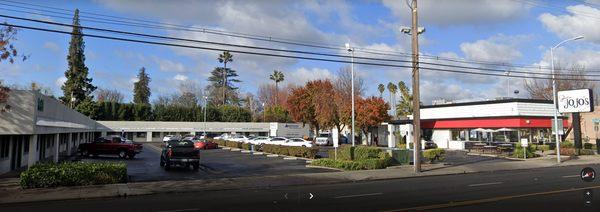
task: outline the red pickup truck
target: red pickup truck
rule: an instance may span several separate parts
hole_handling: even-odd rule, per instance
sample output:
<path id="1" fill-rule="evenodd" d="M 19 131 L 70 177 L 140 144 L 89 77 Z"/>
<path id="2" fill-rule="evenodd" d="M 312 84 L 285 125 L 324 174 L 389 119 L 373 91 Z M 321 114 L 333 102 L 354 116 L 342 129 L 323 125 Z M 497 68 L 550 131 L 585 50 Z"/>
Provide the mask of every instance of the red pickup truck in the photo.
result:
<path id="1" fill-rule="evenodd" d="M 78 151 L 81 156 L 87 156 L 91 155 L 96 156 L 103 154 L 115 154 L 124 159 L 126 158 L 133 159 L 135 155 L 141 152 L 143 147 L 140 143 L 133 142 L 119 136 L 109 136 L 105 137 L 101 137 L 97 139 L 91 143 L 83 143 L 78 146 Z"/>

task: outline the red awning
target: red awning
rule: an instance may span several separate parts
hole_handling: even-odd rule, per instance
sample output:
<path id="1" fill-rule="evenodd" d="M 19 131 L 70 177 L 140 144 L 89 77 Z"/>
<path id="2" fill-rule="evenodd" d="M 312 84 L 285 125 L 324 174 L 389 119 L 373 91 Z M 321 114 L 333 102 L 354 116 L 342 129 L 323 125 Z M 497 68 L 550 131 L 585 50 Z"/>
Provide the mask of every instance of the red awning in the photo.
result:
<path id="1" fill-rule="evenodd" d="M 552 122 L 552 118 L 542 117 L 508 117 L 504 118 L 500 117 L 495 117 L 491 118 L 463 119 L 432 120 L 421 120 L 421 127 L 425 129 L 429 129 L 474 128 L 492 128 L 490 129 L 499 128 L 551 128 L 553 123 Z M 565 118 L 563 122 L 563 127 L 568 127 L 568 122 Z"/>

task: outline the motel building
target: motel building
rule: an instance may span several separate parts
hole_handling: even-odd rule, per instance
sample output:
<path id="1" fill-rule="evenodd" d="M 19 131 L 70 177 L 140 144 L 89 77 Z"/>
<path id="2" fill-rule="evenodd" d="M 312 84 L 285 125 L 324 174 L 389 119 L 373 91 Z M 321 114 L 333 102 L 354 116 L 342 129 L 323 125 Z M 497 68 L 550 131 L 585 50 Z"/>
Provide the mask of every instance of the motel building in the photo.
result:
<path id="1" fill-rule="evenodd" d="M 554 134 L 552 134 L 554 110 L 552 101 L 527 99 L 501 99 L 495 100 L 440 104 L 421 107 L 421 123 L 423 142 L 432 141 L 440 148 L 463 150 L 475 143 L 514 143 L 526 139 L 531 143 L 544 143 L 555 142 Z M 379 130 L 379 136 L 387 136 L 387 147 L 394 147 L 396 142 L 395 135 L 403 136 L 408 143 L 412 143 L 412 120 L 396 120 L 384 124 L 383 130 Z M 559 121 L 565 129 L 568 125 L 566 116 L 559 114 Z M 385 133 L 387 132 L 400 132 L 398 133 Z"/>

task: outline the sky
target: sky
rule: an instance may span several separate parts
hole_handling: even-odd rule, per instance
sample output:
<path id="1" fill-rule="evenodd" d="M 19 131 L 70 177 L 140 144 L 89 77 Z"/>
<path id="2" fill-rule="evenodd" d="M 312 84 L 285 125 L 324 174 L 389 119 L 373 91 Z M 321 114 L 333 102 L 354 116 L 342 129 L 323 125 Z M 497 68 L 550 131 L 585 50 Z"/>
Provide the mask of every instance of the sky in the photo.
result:
<path id="1" fill-rule="evenodd" d="M 0 14 L 71 24 L 73 9 L 81 10 L 81 25 L 87 26 L 199 40 L 291 50 L 341 54 L 348 54 L 343 50 L 321 49 L 205 33 L 197 30 L 170 30 L 110 23 L 102 20 L 117 18 L 122 21 L 133 19 L 187 26 L 187 29 L 209 29 L 254 35 L 343 48 L 346 42 L 355 47 L 355 56 L 410 60 L 408 57 L 375 55 L 361 51 L 411 53 L 411 37 L 399 31 L 402 26 L 409 26 L 411 22 L 411 11 L 404 0 L 383 0 L 347 1 L 337 0 L 273 1 L 269 0 L 253 1 L 161 1 L 157 0 L 137 1 L 104 0 L 82 1 L 27 1 L 28 5 L 0 0 Z M 553 1 L 529 0 L 420 0 L 418 6 L 420 26 L 427 30 L 419 38 L 420 54 L 460 60 L 502 63 L 545 68 L 538 71 L 549 71 L 550 48 L 563 40 L 582 34 L 584 39 L 568 43 L 554 51 L 559 64 L 575 64 L 583 66 L 588 71 L 600 71 L 600 0 L 576 0 Z M 85 37 L 86 63 L 94 84 L 100 88 L 116 89 L 123 93 L 127 102 L 132 101 L 132 90 L 139 68 L 145 67 L 151 78 L 152 99 L 177 92 L 177 87 L 182 83 L 192 83 L 205 88 L 210 71 L 221 65 L 217 60 L 219 52 L 213 51 L 125 42 Z M 28 85 L 33 81 L 49 89 L 55 96 L 63 96 L 60 87 L 65 80 L 69 35 L 23 29 L 19 31 L 15 45 L 21 53 L 29 55 L 29 59 L 13 63 L 0 62 L 0 78 L 5 84 Z M 461 100 L 473 100 L 490 99 L 510 95 L 514 97 L 527 98 L 523 79 L 498 76 L 485 76 L 443 72 L 421 69 L 421 99 L 427 105 L 434 99 Z M 238 85 L 243 93 L 255 93 L 260 84 L 270 83 L 269 74 L 276 70 L 284 71 L 286 83 L 301 85 L 309 80 L 331 78 L 348 64 L 342 63 L 271 57 L 233 53 L 235 60 L 227 65 L 237 71 L 242 82 Z M 411 75 L 409 68 L 354 65 L 356 74 L 365 80 L 365 95 L 379 96 L 377 84 L 404 81 L 410 85 Z M 8 23 L 70 31 L 69 27 L 58 27 L 0 17 Z M 451 64 L 448 60 L 428 59 L 424 62 Z M 84 33 L 107 35 L 97 32 L 84 30 Z M 196 43 L 179 43 L 189 45 L 203 45 Z M 484 65 L 472 64 L 469 66 L 484 67 Z M 519 94 L 514 94 L 512 90 L 520 90 Z M 389 98 L 387 91 L 382 97 Z"/>

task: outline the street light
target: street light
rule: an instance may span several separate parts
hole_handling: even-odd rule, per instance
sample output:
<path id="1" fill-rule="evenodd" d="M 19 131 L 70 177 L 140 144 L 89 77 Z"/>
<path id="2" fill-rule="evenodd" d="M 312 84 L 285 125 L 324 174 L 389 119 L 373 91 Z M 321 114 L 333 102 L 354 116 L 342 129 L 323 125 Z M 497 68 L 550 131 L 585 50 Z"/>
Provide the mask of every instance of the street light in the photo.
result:
<path id="1" fill-rule="evenodd" d="M 207 108 L 207 102 L 208 96 L 204 96 L 204 138 L 207 138 L 206 128 L 206 124 Z"/>
<path id="2" fill-rule="evenodd" d="M 351 44 L 347 43 L 346 42 L 345 46 L 347 50 L 351 55 L 351 104 L 352 104 L 351 109 L 352 111 L 351 118 L 352 119 L 351 128 L 352 145 L 354 148 L 355 144 L 355 111 L 354 82 L 354 48 L 349 45 Z"/>
<path id="3" fill-rule="evenodd" d="M 557 116 L 558 116 L 557 100 L 557 94 L 556 87 L 554 61 L 554 55 L 553 51 L 560 46 L 565 43 L 571 41 L 578 40 L 584 38 L 583 36 L 578 36 L 563 41 L 559 43 L 550 49 L 551 57 L 552 82 L 552 92 L 553 96 L 554 112 L 554 123 L 555 133 L 556 145 L 557 159 L 557 163 L 561 163 L 560 154 L 560 142 L 558 124 L 558 120 Z"/>

